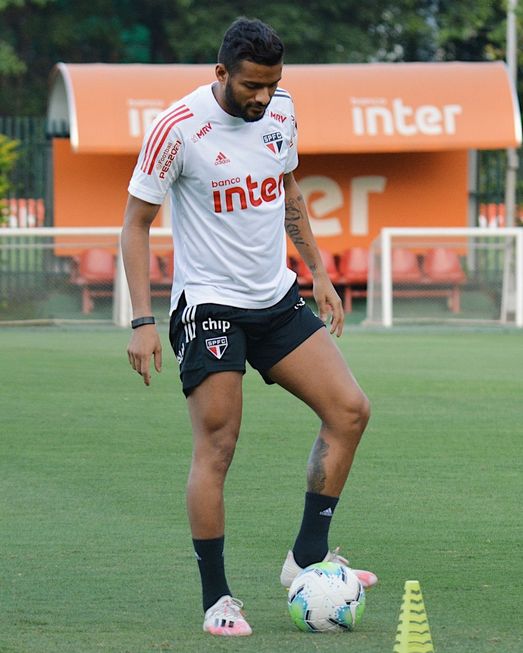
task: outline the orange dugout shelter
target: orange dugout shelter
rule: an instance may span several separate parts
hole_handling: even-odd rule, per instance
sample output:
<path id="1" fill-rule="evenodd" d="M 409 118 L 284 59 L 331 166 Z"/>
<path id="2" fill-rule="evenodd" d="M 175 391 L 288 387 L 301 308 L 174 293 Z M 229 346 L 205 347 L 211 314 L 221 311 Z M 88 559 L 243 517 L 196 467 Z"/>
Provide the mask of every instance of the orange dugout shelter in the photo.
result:
<path id="1" fill-rule="evenodd" d="M 521 143 L 521 120 L 515 92 L 503 62 L 486 63 L 424 63 L 340 65 L 285 65 L 281 86 L 293 95 L 298 120 L 300 164 L 296 175 L 306 199 L 314 232 L 321 247 L 337 254 L 352 246 L 368 246 L 384 227 L 411 226 L 467 226 L 469 222 L 469 197 L 473 181 L 469 151 L 518 147 Z M 199 85 L 214 81 L 214 65 L 70 64 L 59 63 L 52 72 L 48 116 L 51 127 L 70 136 L 54 140 L 54 226 L 121 226 L 129 181 L 146 127 L 158 113 Z M 167 211 L 162 211 L 157 226 L 169 226 Z"/>

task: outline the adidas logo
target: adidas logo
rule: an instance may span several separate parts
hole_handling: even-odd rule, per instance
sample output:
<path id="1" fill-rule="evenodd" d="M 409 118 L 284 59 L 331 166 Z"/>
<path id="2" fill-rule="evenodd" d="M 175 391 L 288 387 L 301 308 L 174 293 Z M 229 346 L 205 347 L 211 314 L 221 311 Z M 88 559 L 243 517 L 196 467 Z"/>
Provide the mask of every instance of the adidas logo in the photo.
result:
<path id="1" fill-rule="evenodd" d="M 333 512 L 331 508 L 330 507 L 320 512 L 319 514 L 326 517 L 331 517 L 333 516 Z"/>
<path id="2" fill-rule="evenodd" d="M 215 165 L 224 164 L 230 163 L 230 160 L 223 152 L 219 152 L 215 160 Z"/>

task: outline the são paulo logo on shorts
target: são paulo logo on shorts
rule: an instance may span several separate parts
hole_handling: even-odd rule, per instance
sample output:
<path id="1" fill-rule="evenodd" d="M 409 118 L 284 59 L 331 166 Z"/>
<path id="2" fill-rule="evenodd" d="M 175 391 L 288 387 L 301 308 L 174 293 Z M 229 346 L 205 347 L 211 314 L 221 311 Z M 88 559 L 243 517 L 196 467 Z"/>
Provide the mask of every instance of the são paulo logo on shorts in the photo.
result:
<path id="1" fill-rule="evenodd" d="M 221 359 L 224 353 L 228 346 L 228 340 L 227 336 L 221 336 L 223 337 L 211 338 L 205 340 L 206 347 L 217 359 Z"/>
<path id="2" fill-rule="evenodd" d="M 263 141 L 266 146 L 269 150 L 275 154 L 278 154 L 281 150 L 283 142 L 283 137 L 281 132 L 277 131 L 269 134 L 263 135 Z"/>

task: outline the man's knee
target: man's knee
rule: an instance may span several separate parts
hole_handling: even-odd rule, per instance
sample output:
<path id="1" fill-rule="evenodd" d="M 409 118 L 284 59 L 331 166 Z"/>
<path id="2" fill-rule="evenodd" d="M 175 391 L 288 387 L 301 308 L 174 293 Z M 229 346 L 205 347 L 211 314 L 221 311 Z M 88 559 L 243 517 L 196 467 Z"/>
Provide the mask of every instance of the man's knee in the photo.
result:
<path id="1" fill-rule="evenodd" d="M 234 456 L 236 444 L 236 439 L 232 437 L 225 439 L 217 439 L 212 442 L 209 447 L 209 461 L 211 464 L 214 471 L 221 475 L 225 475 L 229 468 Z"/>
<path id="2" fill-rule="evenodd" d="M 370 418 L 371 411 L 370 402 L 366 395 L 360 389 L 357 393 L 353 393 L 336 402 L 331 414 L 324 422 L 326 426 L 333 430 L 342 437 L 355 438 L 360 439 Z"/>
<path id="3" fill-rule="evenodd" d="M 366 427 L 371 415 L 371 405 L 369 400 L 367 396 L 362 392 L 358 405 L 357 409 L 359 422 L 362 426 L 362 432 Z"/>
<path id="4" fill-rule="evenodd" d="M 196 438 L 194 456 L 194 463 L 206 466 L 209 472 L 221 475 L 225 475 L 232 461 L 234 455 L 239 432 L 235 424 L 231 424 L 226 421 L 221 421 L 213 420 L 206 424 L 203 432 L 199 433 Z"/>

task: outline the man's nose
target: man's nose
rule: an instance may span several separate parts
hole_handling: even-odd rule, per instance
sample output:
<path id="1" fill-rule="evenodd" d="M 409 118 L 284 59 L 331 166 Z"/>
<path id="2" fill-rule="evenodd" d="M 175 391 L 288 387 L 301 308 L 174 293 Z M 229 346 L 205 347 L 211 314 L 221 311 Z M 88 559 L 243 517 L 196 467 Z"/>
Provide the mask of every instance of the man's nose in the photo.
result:
<path id="1" fill-rule="evenodd" d="M 266 88 L 260 88 L 262 89 L 258 89 L 257 94 L 256 92 L 255 99 L 256 103 L 261 104 L 265 106 L 269 103 L 270 99 L 270 95 L 268 89 Z"/>

